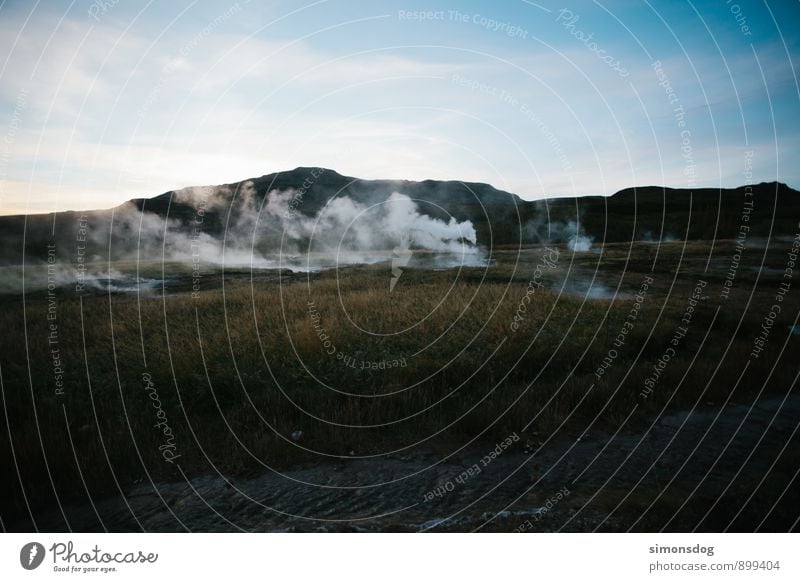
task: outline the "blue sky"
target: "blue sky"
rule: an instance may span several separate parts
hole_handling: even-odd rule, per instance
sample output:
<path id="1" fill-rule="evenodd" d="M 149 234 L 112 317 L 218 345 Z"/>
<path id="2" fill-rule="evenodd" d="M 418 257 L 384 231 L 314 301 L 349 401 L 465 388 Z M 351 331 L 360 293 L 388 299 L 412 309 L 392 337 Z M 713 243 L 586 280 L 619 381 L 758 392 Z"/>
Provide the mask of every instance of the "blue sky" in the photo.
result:
<path id="1" fill-rule="evenodd" d="M 498 2 L 407 1 L 139 2 L 131 0 L 77 0 L 73 2 L 2 2 L 0 14 L 0 214 L 108 207 L 134 197 L 149 196 L 182 186 L 224 183 L 301 166 L 322 166 L 363 178 L 454 179 L 488 182 L 529 199 L 562 195 L 610 194 L 629 185 L 722 186 L 777 180 L 799 187 L 800 91 L 797 78 L 799 2 L 716 1 Z"/>

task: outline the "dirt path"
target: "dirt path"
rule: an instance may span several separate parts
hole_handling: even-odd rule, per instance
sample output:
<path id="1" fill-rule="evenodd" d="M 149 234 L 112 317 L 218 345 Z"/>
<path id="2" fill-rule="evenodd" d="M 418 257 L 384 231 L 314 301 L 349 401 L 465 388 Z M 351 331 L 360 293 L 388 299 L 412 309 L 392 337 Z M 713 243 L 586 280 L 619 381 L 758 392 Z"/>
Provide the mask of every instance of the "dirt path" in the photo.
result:
<path id="1" fill-rule="evenodd" d="M 89 504 L 65 508 L 70 528 L 77 531 L 184 531 L 506 531 L 654 531 L 795 530 L 800 512 L 800 488 L 796 479 L 800 461 L 798 426 L 800 419 L 800 395 L 790 395 L 725 406 L 707 404 L 691 413 L 674 413 L 633 426 L 626 424 L 620 430 L 558 436 L 538 446 L 546 436 L 519 433 L 521 438 L 492 458 L 493 445 L 476 446 L 443 460 L 443 453 L 421 452 L 379 459 L 357 459 L 307 466 L 245 479 L 211 475 L 180 483 L 162 483 L 156 487 L 140 484 L 130 489 L 126 499 L 108 498 Z M 62 531 L 67 528 L 60 514 L 54 512 L 37 524 L 39 529 Z"/>

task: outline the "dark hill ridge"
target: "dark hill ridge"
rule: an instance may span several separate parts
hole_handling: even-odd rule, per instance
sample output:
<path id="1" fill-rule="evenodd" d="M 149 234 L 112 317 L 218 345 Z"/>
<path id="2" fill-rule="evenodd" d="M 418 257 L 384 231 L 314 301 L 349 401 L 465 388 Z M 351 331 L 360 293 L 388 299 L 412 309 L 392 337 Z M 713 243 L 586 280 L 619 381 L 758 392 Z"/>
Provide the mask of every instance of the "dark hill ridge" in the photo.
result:
<path id="1" fill-rule="evenodd" d="M 308 167 L 299 167 L 291 171 L 275 173 L 222 186 L 238 193 L 245 183 L 252 183 L 260 201 L 271 191 L 294 191 L 303 192 L 296 210 L 308 215 L 315 215 L 333 196 L 347 196 L 362 203 L 375 204 L 385 201 L 393 192 L 402 192 L 424 206 L 421 211 L 434 216 L 445 217 L 454 216 L 459 220 L 475 220 L 485 213 L 481 208 L 490 208 L 496 212 L 527 204 L 516 195 L 496 189 L 489 184 L 451 181 L 366 180 L 343 176 L 334 170 Z M 175 192 L 171 191 L 149 199 L 137 199 L 132 201 L 138 208 L 164 216 L 168 213 L 172 217 L 193 216 L 196 210 L 193 206 L 175 201 Z"/>
<path id="2" fill-rule="evenodd" d="M 205 206 L 202 216 L 201 232 L 219 239 L 227 237 L 225 225 L 242 224 L 241 217 L 249 217 L 250 232 L 237 234 L 250 238 L 261 225 L 259 212 L 269 191 L 293 192 L 297 212 L 313 217 L 331 198 L 346 196 L 362 204 L 379 204 L 398 191 L 415 200 L 421 213 L 446 220 L 472 221 L 477 231 L 479 244 L 486 247 L 534 242 L 558 242 L 562 226 L 572 222 L 597 243 L 666 238 L 690 239 L 735 238 L 746 201 L 753 201 L 749 236 L 795 235 L 800 217 L 800 194 L 782 183 L 774 182 L 730 189 L 676 189 L 653 186 L 625 189 L 609 197 L 595 196 L 527 201 L 487 184 L 452 181 L 365 180 L 344 176 L 330 169 L 300 167 L 290 171 L 271 174 L 211 189 L 187 189 L 167 192 L 156 197 L 136 199 L 113 209 L 27 216 L 0 216 L 1 264 L 21 264 L 24 254 L 26 263 L 46 258 L 48 243 L 55 243 L 57 256 L 73 262 L 80 235 L 80 217 L 84 216 L 89 230 L 87 257 L 99 259 L 117 258 L 145 248 L 156 253 L 162 242 L 152 233 L 163 229 L 165 217 L 191 231 L 198 216 L 198 199 L 191 199 L 191 192 L 204 191 Z M 256 231 L 258 250 L 275 249 L 280 234 L 267 229 Z M 144 236 L 139 235 L 139 224 L 156 226 Z M 161 254 L 139 253 L 142 258 L 160 258 Z"/>
<path id="3" fill-rule="evenodd" d="M 568 216 L 575 217 L 577 208 L 586 231 L 598 241 L 616 242 L 633 240 L 669 238 L 702 240 L 735 238 L 748 202 L 753 202 L 753 207 L 745 224 L 751 228 L 747 236 L 772 237 L 796 234 L 800 218 L 800 193 L 782 183 L 770 182 L 728 189 L 706 188 L 680 189 L 652 186 L 624 189 L 607 198 L 597 196 L 552 200 L 546 201 L 552 218 L 558 220 Z"/>

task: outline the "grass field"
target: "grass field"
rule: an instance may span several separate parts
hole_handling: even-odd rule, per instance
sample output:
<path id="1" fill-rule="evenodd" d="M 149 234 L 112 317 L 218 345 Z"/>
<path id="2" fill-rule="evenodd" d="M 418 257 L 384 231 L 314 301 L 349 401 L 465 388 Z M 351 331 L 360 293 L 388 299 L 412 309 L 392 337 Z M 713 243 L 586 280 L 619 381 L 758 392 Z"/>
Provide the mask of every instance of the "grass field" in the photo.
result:
<path id="1" fill-rule="evenodd" d="M 800 308 L 800 292 L 791 288 L 777 301 L 792 241 L 778 240 L 767 249 L 755 245 L 744 252 L 727 299 L 723 292 L 734 252 L 733 241 L 617 244 L 584 253 L 541 246 L 496 250 L 488 266 L 441 270 L 405 268 L 390 292 L 391 267 L 386 263 L 310 273 L 226 271 L 206 266 L 195 280 L 186 266 L 115 264 L 114 269 L 149 277 L 169 276 L 169 285 L 140 293 L 95 293 L 78 296 L 70 286 L 0 297 L 0 368 L 4 414 L 0 454 L 11 478 L 3 481 L 4 518 L 22 510 L 24 502 L 36 507 L 88 492 L 99 496 L 145 478 L 168 480 L 205 472 L 211 464 L 231 473 L 249 474 L 323 457 L 359 457 L 476 438 L 492 443 L 514 432 L 534 440 L 562 425 L 579 433 L 589 427 L 617 425 L 636 408 L 637 418 L 667 407 L 677 409 L 701 402 L 718 402 L 791 386 L 797 374 L 799 337 L 791 332 Z M 770 331 L 757 358 L 751 353 L 767 319 Z M 769 316 L 778 301 L 781 313 Z"/>

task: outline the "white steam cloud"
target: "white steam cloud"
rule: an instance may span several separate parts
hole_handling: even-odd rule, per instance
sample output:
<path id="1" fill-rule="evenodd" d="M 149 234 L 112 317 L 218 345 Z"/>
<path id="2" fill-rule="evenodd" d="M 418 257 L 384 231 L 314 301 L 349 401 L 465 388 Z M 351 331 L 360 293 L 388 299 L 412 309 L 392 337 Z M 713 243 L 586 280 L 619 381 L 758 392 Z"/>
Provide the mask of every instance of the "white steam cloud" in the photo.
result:
<path id="1" fill-rule="evenodd" d="M 485 265 L 485 253 L 477 244 L 477 233 L 471 221 L 444 220 L 422 213 L 417 202 L 397 191 L 384 200 L 365 202 L 344 195 L 310 202 L 310 213 L 300 212 L 300 194 L 295 190 L 273 191 L 259 195 L 253 182 L 249 181 L 236 186 L 188 188 L 174 192 L 171 199 L 164 197 L 146 200 L 142 211 L 135 201 L 118 207 L 101 219 L 94 217 L 82 230 L 85 237 L 60 246 L 59 264 L 36 271 L 36 277 L 29 271 L 25 282 L 29 289 L 41 288 L 49 284 L 64 285 L 79 283 L 86 289 L 123 291 L 154 287 L 161 280 L 127 276 L 118 270 L 120 262 L 128 262 L 131 268 L 146 262 L 150 274 L 154 264 L 175 263 L 184 265 L 183 271 L 202 270 L 222 266 L 229 268 L 289 269 L 303 271 L 366 263 L 391 262 L 394 250 L 405 241 L 412 256 L 409 265 L 442 268 Z M 4 269 L 0 293 L 18 290 L 23 283 L 12 268 Z"/>
<path id="2" fill-rule="evenodd" d="M 593 247 L 594 237 L 587 235 L 583 229 L 576 221 L 572 220 L 566 222 L 548 221 L 544 218 L 544 213 L 540 213 L 537 217 L 527 222 L 524 229 L 526 237 L 530 242 L 549 243 L 562 243 L 567 245 L 568 249 L 574 252 L 589 252 Z"/>
<path id="3" fill-rule="evenodd" d="M 417 204 L 408 196 L 395 192 L 384 202 L 370 205 L 357 202 L 348 197 L 333 198 L 314 218 L 290 210 L 291 192 L 269 192 L 265 211 L 267 224 L 271 222 L 290 241 L 308 241 L 310 252 L 325 252 L 349 256 L 378 251 L 389 251 L 409 239 L 413 241 L 414 248 L 442 253 L 475 255 L 479 253 L 475 228 L 470 221 L 459 222 L 453 217 L 447 222 L 420 213 Z"/>
<path id="4" fill-rule="evenodd" d="M 314 215 L 309 216 L 297 210 L 293 203 L 298 195 L 295 191 L 270 191 L 263 202 L 257 195 L 252 182 L 244 182 L 235 193 L 228 187 L 190 188 L 175 192 L 173 200 L 194 209 L 194 216 L 166 219 L 154 213 L 140 212 L 133 204 L 116 211 L 113 229 L 121 234 L 111 242 L 132 259 L 132 250 L 126 250 L 124 245 L 134 243 L 138 258 L 189 263 L 200 262 L 212 265 L 301 268 L 366 263 L 387 260 L 392 250 L 405 239 L 413 239 L 413 249 L 465 257 L 465 264 L 477 263 L 483 255 L 477 244 L 477 234 L 471 221 L 440 220 L 421 213 L 416 203 L 406 195 L 396 192 L 383 202 L 368 205 L 343 195 L 333 198 Z M 208 225 L 210 215 L 220 224 Z M 100 245 L 106 232 L 94 239 Z"/>

